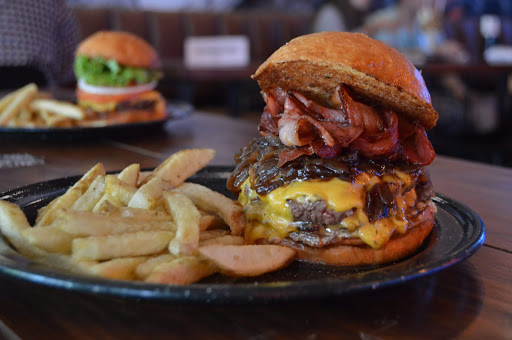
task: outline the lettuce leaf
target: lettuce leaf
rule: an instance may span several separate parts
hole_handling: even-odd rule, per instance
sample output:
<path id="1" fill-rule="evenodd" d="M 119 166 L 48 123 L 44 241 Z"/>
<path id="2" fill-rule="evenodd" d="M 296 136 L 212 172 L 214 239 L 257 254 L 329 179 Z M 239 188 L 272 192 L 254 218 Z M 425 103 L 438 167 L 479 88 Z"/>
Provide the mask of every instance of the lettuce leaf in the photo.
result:
<path id="1" fill-rule="evenodd" d="M 89 57 L 82 55 L 76 57 L 75 60 L 74 69 L 77 79 L 82 79 L 89 84 L 99 86 L 126 86 L 132 84 L 136 84 L 138 85 L 148 83 L 159 79 L 163 76 L 160 71 L 135 67 L 118 65 L 120 64 L 115 60 L 107 60 L 102 57 L 89 58 Z"/>

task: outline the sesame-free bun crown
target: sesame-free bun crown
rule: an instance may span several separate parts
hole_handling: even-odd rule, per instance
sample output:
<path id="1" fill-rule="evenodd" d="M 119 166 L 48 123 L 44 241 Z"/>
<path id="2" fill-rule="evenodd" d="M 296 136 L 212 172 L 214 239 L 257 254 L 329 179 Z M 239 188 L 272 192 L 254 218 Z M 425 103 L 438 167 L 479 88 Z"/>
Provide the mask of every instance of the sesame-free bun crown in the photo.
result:
<path id="1" fill-rule="evenodd" d="M 91 58 L 100 57 L 107 59 L 115 59 L 120 65 L 129 66 L 144 68 L 155 68 L 159 66 L 160 62 L 157 54 L 153 47 L 144 40 L 130 33 L 119 31 L 100 31 L 93 34 L 81 42 L 76 51 L 76 55 L 85 55 Z"/>
<path id="2" fill-rule="evenodd" d="M 253 76 L 257 81 L 262 90 L 277 88 L 299 92 L 323 105 L 330 105 L 330 99 L 338 85 L 345 84 L 360 96 L 372 103 L 390 108 L 414 121 L 421 123 L 427 129 L 436 125 L 438 115 L 431 105 L 431 98 L 421 74 L 403 54 L 383 43 L 362 34 L 342 32 L 322 32 L 297 37 L 273 53 L 257 70 Z"/>

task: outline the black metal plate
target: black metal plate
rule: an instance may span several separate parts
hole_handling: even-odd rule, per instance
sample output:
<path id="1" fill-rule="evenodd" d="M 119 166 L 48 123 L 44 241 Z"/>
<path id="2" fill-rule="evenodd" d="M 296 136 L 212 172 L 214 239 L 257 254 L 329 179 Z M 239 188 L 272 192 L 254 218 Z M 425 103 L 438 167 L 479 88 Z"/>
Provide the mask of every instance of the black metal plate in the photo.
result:
<path id="1" fill-rule="evenodd" d="M 198 283 L 184 286 L 153 284 L 96 278 L 70 274 L 32 262 L 16 252 L 0 237 L 0 273 L 23 280 L 67 290 L 130 299 L 130 298 L 165 301 L 208 303 L 225 303 L 258 301 L 263 302 L 334 296 L 396 284 L 436 272 L 469 257 L 483 244 L 485 237 L 485 227 L 479 216 L 466 206 L 443 195 L 439 195 L 434 199 L 438 210 L 433 231 L 416 254 L 406 259 L 385 265 L 375 266 L 340 267 L 310 264 L 297 261 L 285 269 L 255 278 L 232 278 L 217 274 Z M 0 194 L 0 198 L 19 204 L 31 222 L 35 219 L 37 210 L 59 195 L 81 177 L 75 176 L 30 185 L 11 190 Z M 189 180 L 205 185 L 228 195 L 225 185 L 227 178 L 232 171 L 232 167 L 208 167 Z"/>
<path id="2" fill-rule="evenodd" d="M 5 138 L 39 141 L 43 140 L 54 141 L 58 141 L 81 140 L 97 138 L 108 138 L 124 136 L 135 136 L 150 133 L 162 128 L 168 121 L 173 121 L 187 117 L 193 110 L 193 106 L 187 103 L 181 102 L 172 102 L 167 104 L 168 117 L 158 120 L 110 125 L 99 127 L 73 127 L 69 128 L 47 127 L 28 128 L 20 127 L 0 127 L 0 137 Z"/>

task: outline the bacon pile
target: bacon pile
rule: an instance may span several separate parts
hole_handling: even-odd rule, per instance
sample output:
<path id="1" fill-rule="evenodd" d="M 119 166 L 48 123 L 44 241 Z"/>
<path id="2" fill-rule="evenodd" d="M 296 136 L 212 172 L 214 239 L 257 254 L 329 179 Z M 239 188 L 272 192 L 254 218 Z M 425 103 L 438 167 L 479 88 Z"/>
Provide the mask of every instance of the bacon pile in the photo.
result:
<path id="1" fill-rule="evenodd" d="M 315 154 L 323 158 L 333 158 L 338 156 L 344 148 L 358 151 L 361 155 L 374 159 L 386 159 L 395 160 L 401 158 L 410 163 L 418 165 L 429 165 L 435 157 L 435 152 L 422 127 L 409 122 L 404 119 L 398 119 L 397 114 L 388 109 L 371 107 L 355 100 L 347 88 L 339 85 L 331 99 L 333 108 L 328 108 L 320 105 L 295 92 L 286 92 L 279 88 L 271 92 L 264 92 L 264 98 L 266 105 L 260 121 L 259 129 L 262 136 L 271 135 L 279 136 L 282 143 L 290 148 L 280 154 L 278 167 L 301 156 Z"/>

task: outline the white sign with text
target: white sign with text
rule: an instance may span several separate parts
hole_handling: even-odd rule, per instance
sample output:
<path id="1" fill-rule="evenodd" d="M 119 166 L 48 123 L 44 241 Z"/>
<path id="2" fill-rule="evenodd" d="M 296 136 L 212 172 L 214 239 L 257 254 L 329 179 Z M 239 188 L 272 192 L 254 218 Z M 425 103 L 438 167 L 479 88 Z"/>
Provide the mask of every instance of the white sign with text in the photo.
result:
<path id="1" fill-rule="evenodd" d="M 184 42 L 184 62 L 186 67 L 191 68 L 223 68 L 242 67 L 247 66 L 250 62 L 250 46 L 248 37 L 241 35 L 226 35 L 222 36 L 195 36 L 187 37 Z"/>

